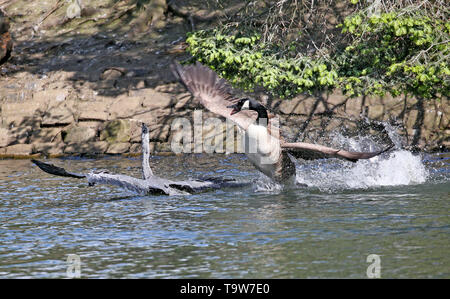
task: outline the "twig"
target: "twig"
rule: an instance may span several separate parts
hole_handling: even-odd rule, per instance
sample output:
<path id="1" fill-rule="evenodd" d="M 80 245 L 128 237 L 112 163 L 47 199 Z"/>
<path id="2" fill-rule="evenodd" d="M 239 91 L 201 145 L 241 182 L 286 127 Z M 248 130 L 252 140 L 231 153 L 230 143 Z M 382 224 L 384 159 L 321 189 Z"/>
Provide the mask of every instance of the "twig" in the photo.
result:
<path id="1" fill-rule="evenodd" d="M 7 4 L 9 5 L 13 3 L 17 1 L 18 0 L 5 0 L 1 2 L 0 1 L 0 6 Z M 12 2 L 12 3 L 8 3 L 8 2 Z"/>
<path id="2" fill-rule="evenodd" d="M 108 15 L 103 17 L 99 17 L 91 18 L 84 20 L 80 22 L 73 28 L 64 32 L 59 31 L 58 34 L 66 34 L 75 30 L 80 26 L 86 23 L 91 21 L 96 22 L 100 20 L 107 20 L 107 22 L 112 22 L 118 19 L 119 19 L 130 11 L 136 8 L 136 4 L 134 4 L 128 7 L 123 11 L 118 12 L 112 17 Z M 64 24 L 66 23 L 61 23 Z"/>
<path id="3" fill-rule="evenodd" d="M 235 11 L 238 11 L 245 6 L 246 6 L 246 2 L 235 5 L 221 11 L 219 10 L 212 12 L 205 16 L 200 15 L 196 14 L 193 14 L 175 4 L 174 1 L 169 1 L 169 3 L 167 3 L 169 9 L 176 15 L 180 16 L 184 18 L 191 18 L 199 22 L 205 22 L 212 21 L 216 19 L 221 17 L 225 17 L 227 14 L 232 13 Z"/>
<path id="4" fill-rule="evenodd" d="M 55 139 L 64 129 L 60 129 L 51 139 L 50 142 L 52 143 Z"/>
<path id="5" fill-rule="evenodd" d="M 39 28 L 42 23 L 53 13 L 63 5 L 63 0 L 59 0 L 49 12 L 45 14 L 43 18 L 40 20 L 36 26 L 36 28 Z"/>

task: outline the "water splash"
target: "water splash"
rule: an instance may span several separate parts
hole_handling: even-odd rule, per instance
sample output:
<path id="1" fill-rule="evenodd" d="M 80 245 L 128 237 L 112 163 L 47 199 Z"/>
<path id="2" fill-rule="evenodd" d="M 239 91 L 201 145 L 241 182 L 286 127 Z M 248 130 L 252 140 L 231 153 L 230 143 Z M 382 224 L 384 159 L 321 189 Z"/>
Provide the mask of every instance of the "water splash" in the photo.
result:
<path id="1" fill-rule="evenodd" d="M 398 128 L 387 123 L 381 123 L 385 128 L 388 135 L 395 146 L 395 151 L 388 153 L 366 160 L 360 160 L 356 163 L 333 160 L 316 161 L 299 164 L 297 164 L 297 183 L 306 184 L 311 187 L 316 187 L 324 191 L 332 191 L 340 189 L 355 189 L 385 186 L 392 186 L 418 184 L 424 183 L 429 176 L 429 172 L 423 163 L 420 155 L 414 155 L 408 151 L 402 149 L 402 138 L 398 133 Z M 379 144 L 373 140 L 371 136 L 364 136 L 348 137 L 336 132 L 333 136 L 332 142 L 339 147 L 345 147 L 355 151 L 373 151 L 380 150 Z"/>
<path id="2" fill-rule="evenodd" d="M 404 138 L 399 135 L 398 132 L 400 128 L 401 127 L 397 126 L 391 124 L 387 122 L 382 122 L 381 124 L 383 125 L 390 139 L 393 143 L 395 147 L 393 148 L 397 149 L 401 149 Z"/>
<path id="3" fill-rule="evenodd" d="M 268 193 L 275 193 L 279 192 L 283 189 L 283 185 L 277 183 L 272 180 L 266 176 L 260 173 L 259 172 L 259 177 L 256 181 L 254 185 L 254 190 L 255 192 Z"/>
<path id="4" fill-rule="evenodd" d="M 392 186 L 418 184 L 425 182 L 429 174 L 427 170 L 423 164 L 420 156 L 416 156 L 405 150 L 399 150 L 390 153 L 388 157 L 377 157 L 367 160 L 361 160 L 354 164 L 349 162 L 333 161 L 324 161 L 318 164 L 305 164 L 297 166 L 297 183 L 301 183 L 306 184 L 311 187 L 316 187 L 323 191 L 330 191 L 342 189 L 356 189 L 385 186 Z"/>
<path id="5" fill-rule="evenodd" d="M 294 159 L 296 166 L 296 183 L 319 189 L 320 191 L 330 192 L 338 190 L 355 189 L 361 189 L 388 186 L 395 186 L 419 184 L 424 183 L 430 176 L 430 172 L 425 166 L 420 155 L 415 155 L 408 151 L 402 149 L 402 138 L 398 133 L 399 128 L 388 123 L 381 123 L 385 128 L 386 132 L 393 143 L 395 150 L 367 160 L 360 160 L 355 163 L 348 162 L 335 159 L 308 161 L 298 161 Z M 351 137 L 345 136 L 339 132 L 335 132 L 330 136 L 333 146 L 341 148 L 346 148 L 352 151 L 377 151 L 381 149 L 379 141 L 375 141 L 373 136 L 357 136 Z M 255 192 L 263 192 L 276 193 L 283 190 L 283 186 L 272 181 L 261 173 L 259 178 L 255 184 Z"/>

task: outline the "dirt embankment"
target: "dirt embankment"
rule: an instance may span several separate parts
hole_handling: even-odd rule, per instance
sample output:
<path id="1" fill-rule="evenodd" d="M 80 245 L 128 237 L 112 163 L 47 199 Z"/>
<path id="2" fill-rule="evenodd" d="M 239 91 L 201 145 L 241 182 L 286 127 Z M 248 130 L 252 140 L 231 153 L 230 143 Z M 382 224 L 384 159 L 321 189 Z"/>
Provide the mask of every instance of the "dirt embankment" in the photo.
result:
<path id="1" fill-rule="evenodd" d="M 173 11 L 164 6 L 165 1 L 129 1 L 107 0 L 90 1 L 79 12 L 66 1 L 38 1 L 10 0 L 0 2 L 0 6 L 10 18 L 14 47 L 11 58 L 0 67 L 0 157 L 27 157 L 31 155 L 125 154 L 140 153 L 140 122 L 148 122 L 151 132 L 151 145 L 154 152 L 170 152 L 170 143 L 174 135 L 171 126 L 174 119 L 184 117 L 191 120 L 195 109 L 200 108 L 171 74 L 169 67 L 174 59 L 181 60 L 187 58 L 184 41 L 186 32 L 192 30 L 192 26 L 211 26 L 207 23 L 199 24 L 185 12 L 189 9 Z M 278 100 L 263 96 L 259 97 L 272 111 L 279 114 L 288 139 L 302 140 L 329 143 L 331 134 L 337 131 L 346 134 L 379 134 L 380 138 L 386 135 L 380 121 L 395 123 L 406 146 L 426 150 L 444 150 L 449 144 L 449 124 L 450 110 L 448 100 L 425 102 L 406 97 L 363 98 L 349 99 L 337 93 L 317 96 L 299 96 L 292 100 Z M 212 126 L 203 126 L 203 135 L 211 137 Z M 139 5 L 152 12 L 143 15 Z M 204 111 L 203 118 L 214 116 Z"/>

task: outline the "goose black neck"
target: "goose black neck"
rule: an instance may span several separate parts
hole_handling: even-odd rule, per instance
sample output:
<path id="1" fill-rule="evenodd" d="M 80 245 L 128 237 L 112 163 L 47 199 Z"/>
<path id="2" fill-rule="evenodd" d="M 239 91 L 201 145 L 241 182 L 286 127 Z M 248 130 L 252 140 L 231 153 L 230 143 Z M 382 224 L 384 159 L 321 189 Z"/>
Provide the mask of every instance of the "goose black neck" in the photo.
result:
<path id="1" fill-rule="evenodd" d="M 256 120 L 257 124 L 260 125 L 267 127 L 268 121 L 268 115 L 266 110 L 264 107 L 260 106 L 253 110 L 257 111 L 258 115 L 257 119 Z"/>

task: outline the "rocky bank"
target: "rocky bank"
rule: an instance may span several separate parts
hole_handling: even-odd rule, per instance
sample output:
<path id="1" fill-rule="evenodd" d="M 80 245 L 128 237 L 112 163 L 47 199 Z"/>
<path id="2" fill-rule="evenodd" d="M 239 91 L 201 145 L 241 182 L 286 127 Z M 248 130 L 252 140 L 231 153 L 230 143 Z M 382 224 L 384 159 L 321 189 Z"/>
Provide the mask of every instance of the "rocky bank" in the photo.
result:
<path id="1" fill-rule="evenodd" d="M 168 68 L 174 59 L 181 60 L 188 58 L 183 41 L 192 24 L 183 18 L 167 13 L 144 34 L 134 34 L 132 24 L 126 16 L 133 17 L 132 1 L 95 1 L 96 7 L 85 7 L 80 18 L 68 19 L 66 1 L 40 1 L 39 7 L 32 1 L 8 1 L 3 9 L 11 20 L 11 31 L 15 45 L 10 61 L 0 67 L 0 157 L 7 158 L 18 157 L 93 154 L 140 154 L 140 122 L 148 123 L 151 131 L 151 148 L 154 153 L 171 153 L 170 143 L 174 135 L 172 124 L 175 119 L 182 117 L 192 121 L 193 111 L 200 108 L 181 84 L 177 83 Z M 374 135 L 383 143 L 389 143 L 385 127 L 389 125 L 396 129 L 405 148 L 427 151 L 445 151 L 450 144 L 450 110 L 448 98 L 426 101 L 405 96 L 393 97 L 370 97 L 348 98 L 337 92 L 312 96 L 300 95 L 290 100 L 278 100 L 259 93 L 253 94 L 272 111 L 280 115 L 283 131 L 289 140 L 321 142 L 332 145 L 336 133 L 348 136 Z M 203 137 L 211 138 L 212 126 L 203 126 Z M 216 116 L 204 111 L 204 119 Z"/>

